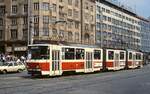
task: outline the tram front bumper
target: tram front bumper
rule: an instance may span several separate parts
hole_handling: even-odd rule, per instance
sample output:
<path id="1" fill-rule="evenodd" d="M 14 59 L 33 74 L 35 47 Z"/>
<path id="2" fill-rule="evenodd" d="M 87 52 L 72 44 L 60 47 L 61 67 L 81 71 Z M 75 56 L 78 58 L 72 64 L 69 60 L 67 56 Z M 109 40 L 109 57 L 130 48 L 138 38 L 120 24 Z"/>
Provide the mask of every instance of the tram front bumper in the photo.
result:
<path id="1" fill-rule="evenodd" d="M 40 69 L 28 69 L 28 74 L 34 75 L 32 74 L 37 75 L 41 75 L 42 74 Z"/>

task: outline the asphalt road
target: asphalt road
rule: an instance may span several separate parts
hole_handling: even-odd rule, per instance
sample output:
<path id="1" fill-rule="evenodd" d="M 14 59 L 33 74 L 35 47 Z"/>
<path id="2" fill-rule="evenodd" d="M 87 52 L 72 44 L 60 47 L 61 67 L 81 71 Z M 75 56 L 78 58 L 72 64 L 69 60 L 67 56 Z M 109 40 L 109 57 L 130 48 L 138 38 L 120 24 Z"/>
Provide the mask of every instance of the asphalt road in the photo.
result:
<path id="1" fill-rule="evenodd" d="M 64 76 L 51 78 L 32 78 L 25 72 L 21 73 L 7 74 L 6 75 L 0 74 L 0 94 L 150 94 L 150 65 L 148 65 L 141 69 L 129 70 L 118 71 L 114 72 L 98 73 L 93 74 L 77 75 Z"/>

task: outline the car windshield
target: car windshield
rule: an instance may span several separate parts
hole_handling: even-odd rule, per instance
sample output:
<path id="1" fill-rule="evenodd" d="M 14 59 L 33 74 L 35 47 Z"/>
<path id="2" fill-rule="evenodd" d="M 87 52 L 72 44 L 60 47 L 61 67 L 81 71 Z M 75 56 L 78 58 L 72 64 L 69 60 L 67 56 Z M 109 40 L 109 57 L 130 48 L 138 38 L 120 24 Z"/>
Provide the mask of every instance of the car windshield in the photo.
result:
<path id="1" fill-rule="evenodd" d="M 8 66 L 10 64 L 8 63 L 3 63 L 2 67 L 3 66 Z"/>
<path id="2" fill-rule="evenodd" d="M 28 56 L 29 54 L 29 59 L 49 59 L 49 51 L 48 46 L 30 46 L 29 49 L 29 53 Z"/>
<path id="3" fill-rule="evenodd" d="M 3 64 L 3 62 L 0 62 L 0 66 L 4 65 Z"/>

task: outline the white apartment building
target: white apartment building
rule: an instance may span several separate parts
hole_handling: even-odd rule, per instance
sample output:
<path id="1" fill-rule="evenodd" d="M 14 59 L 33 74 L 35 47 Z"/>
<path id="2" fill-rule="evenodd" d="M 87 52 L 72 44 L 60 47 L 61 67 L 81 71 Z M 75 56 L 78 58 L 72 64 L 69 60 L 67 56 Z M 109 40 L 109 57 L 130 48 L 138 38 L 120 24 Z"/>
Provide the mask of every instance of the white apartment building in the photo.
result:
<path id="1" fill-rule="evenodd" d="M 139 50 L 141 45 L 140 28 L 141 28 L 140 24 L 140 20 L 136 13 L 133 12 L 127 9 L 122 5 L 115 4 L 106 0 L 96 0 L 96 44 L 100 45 L 102 47 L 117 48 L 126 49 L 130 49 Z"/>
<path id="2" fill-rule="evenodd" d="M 144 52 L 149 53 L 150 51 L 150 21 L 144 18 L 141 18 L 141 23 L 140 21 L 141 27 L 141 50 Z"/>

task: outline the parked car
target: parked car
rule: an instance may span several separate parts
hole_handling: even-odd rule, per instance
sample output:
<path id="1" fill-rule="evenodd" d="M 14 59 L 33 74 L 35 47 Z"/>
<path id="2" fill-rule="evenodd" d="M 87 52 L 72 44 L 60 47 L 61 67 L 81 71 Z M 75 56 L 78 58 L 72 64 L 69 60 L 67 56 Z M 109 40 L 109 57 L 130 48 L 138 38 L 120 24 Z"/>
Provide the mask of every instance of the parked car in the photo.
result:
<path id="1" fill-rule="evenodd" d="M 12 61 L 10 62 L 6 62 L 1 65 L 0 66 L 0 72 L 4 74 L 6 74 L 8 72 L 23 72 L 21 71 L 25 70 L 25 68 L 26 68 L 24 64 L 20 62 L 18 63 L 14 62 L 16 61 Z"/>

